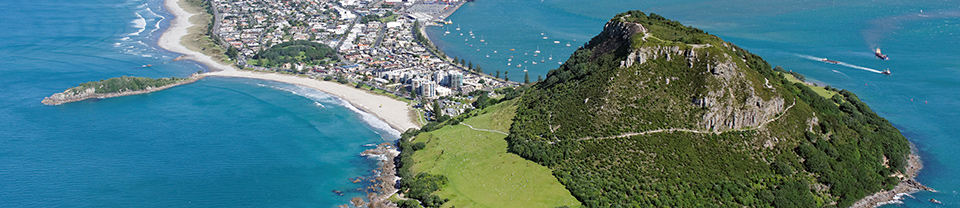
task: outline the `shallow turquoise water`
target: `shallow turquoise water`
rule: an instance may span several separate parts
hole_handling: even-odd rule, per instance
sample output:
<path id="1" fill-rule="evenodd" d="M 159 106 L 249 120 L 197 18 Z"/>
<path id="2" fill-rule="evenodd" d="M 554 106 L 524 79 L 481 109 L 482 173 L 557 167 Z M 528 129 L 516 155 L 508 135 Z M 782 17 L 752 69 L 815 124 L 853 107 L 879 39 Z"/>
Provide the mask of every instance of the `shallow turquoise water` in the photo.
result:
<path id="1" fill-rule="evenodd" d="M 935 193 L 926 192 L 915 194 L 916 199 L 906 199 L 905 207 L 933 207 L 927 200 L 934 198 L 944 202 L 946 206 L 960 206 L 960 176 L 960 150 L 960 118 L 960 35 L 960 6 L 957 2 L 932 0 L 904 1 L 881 0 L 875 1 L 766 1 L 756 0 L 734 1 L 710 1 L 692 0 L 670 1 L 504 0 L 468 3 L 450 17 L 454 24 L 443 27 L 432 27 L 427 30 L 432 39 L 448 55 L 466 59 L 482 67 L 484 72 L 509 71 L 510 80 L 523 81 L 523 69 L 528 69 L 532 80 L 558 66 L 579 46 L 600 32 L 605 22 L 618 13 L 630 10 L 657 13 L 674 20 L 703 29 L 764 57 L 771 64 L 802 73 L 811 81 L 850 90 L 856 93 L 878 113 L 891 121 L 918 149 L 926 165 L 917 180 L 941 192 Z M 871 50 L 879 46 L 891 59 L 883 62 L 875 58 Z M 815 61 L 821 57 L 842 61 L 849 65 L 833 65 Z M 893 76 L 884 76 L 870 70 L 882 70 L 888 68 L 893 72 Z M 553 59 L 533 65 L 529 61 L 539 61 L 552 55 Z M 536 58 L 532 53 L 539 48 L 541 52 Z M 517 68 L 518 63 L 525 67 Z"/>
<path id="2" fill-rule="evenodd" d="M 160 0 L 46 1 L 0 1 L 0 94 L 0 207 L 335 207 L 363 194 L 355 190 L 370 184 L 349 182 L 346 178 L 371 175 L 376 161 L 358 155 L 370 145 L 395 139 L 395 132 L 383 129 L 385 125 L 367 114 L 358 114 L 341 100 L 319 92 L 292 85 L 246 79 L 208 78 L 195 83 L 149 94 L 71 103 L 59 106 L 44 106 L 39 101 L 44 97 L 81 83 L 125 75 L 155 77 L 183 76 L 204 69 L 195 63 L 186 61 L 172 62 L 177 55 L 158 48 L 155 40 L 172 18 L 162 9 Z M 345 196 L 335 195 L 332 190 L 344 190 Z M 153 64 L 148 68 L 139 68 L 146 64 Z"/>

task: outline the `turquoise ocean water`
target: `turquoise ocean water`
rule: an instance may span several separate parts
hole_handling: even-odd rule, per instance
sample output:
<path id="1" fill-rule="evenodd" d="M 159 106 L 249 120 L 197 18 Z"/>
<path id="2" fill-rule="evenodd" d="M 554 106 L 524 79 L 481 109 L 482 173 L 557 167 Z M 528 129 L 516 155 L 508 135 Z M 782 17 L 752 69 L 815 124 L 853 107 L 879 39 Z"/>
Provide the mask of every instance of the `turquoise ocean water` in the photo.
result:
<path id="1" fill-rule="evenodd" d="M 656 13 L 717 35 L 763 57 L 772 64 L 805 74 L 809 81 L 850 90 L 856 93 L 878 113 L 891 121 L 917 147 L 925 166 L 917 180 L 941 192 L 923 192 L 905 200 L 904 207 L 935 207 L 927 200 L 934 198 L 944 202 L 944 206 L 960 206 L 960 130 L 960 16 L 960 3 L 953 1 L 931 0 L 905 1 L 884 0 L 866 1 L 845 0 L 781 1 L 748 0 L 732 1 L 680 0 L 676 1 L 544 0 L 482 0 L 466 4 L 449 18 L 454 23 L 443 27 L 432 27 L 427 30 L 432 39 L 448 55 L 467 59 L 487 72 L 509 72 L 510 80 L 523 81 L 523 69 L 528 69 L 532 80 L 558 66 L 578 47 L 600 32 L 605 22 L 618 13 L 633 9 Z M 891 60 L 881 61 L 873 56 L 874 47 L 881 47 Z M 820 62 L 820 57 L 845 62 L 838 66 Z M 878 71 L 890 68 L 892 76 L 881 75 Z M 537 49 L 541 51 L 538 56 L 532 56 Z"/>
<path id="2" fill-rule="evenodd" d="M 0 207 L 335 207 L 363 194 L 355 190 L 370 184 L 349 182 L 348 177 L 371 176 L 376 161 L 358 155 L 370 145 L 396 139 L 396 133 L 368 114 L 359 113 L 339 99 L 313 90 L 286 84 L 244 79 L 212 78 L 150 94 L 78 102 L 57 106 L 44 106 L 39 101 L 44 97 L 84 82 L 126 75 L 154 77 L 185 76 L 205 68 L 191 61 L 170 61 L 179 55 L 158 48 L 155 43 L 172 18 L 162 7 L 162 0 L 95 0 L 83 1 L 61 0 L 0 0 L 0 154 Z M 343 190 L 344 196 L 336 195 L 333 190 Z M 154 67 L 141 68 L 146 63 Z"/>

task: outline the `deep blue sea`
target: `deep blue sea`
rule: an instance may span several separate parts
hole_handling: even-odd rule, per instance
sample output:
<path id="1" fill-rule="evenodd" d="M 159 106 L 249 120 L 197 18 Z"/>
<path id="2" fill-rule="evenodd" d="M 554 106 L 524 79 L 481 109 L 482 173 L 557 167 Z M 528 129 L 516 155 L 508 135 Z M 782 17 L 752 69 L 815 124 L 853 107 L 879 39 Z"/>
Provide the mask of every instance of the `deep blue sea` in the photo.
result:
<path id="1" fill-rule="evenodd" d="M 46 106 L 39 103 L 42 98 L 85 82 L 120 76 L 168 77 L 188 75 L 205 68 L 191 61 L 170 61 L 178 55 L 156 47 L 157 39 L 172 19 L 162 6 L 162 0 L 0 0 L 0 207 L 333 207 L 348 203 L 351 197 L 364 195 L 356 190 L 370 184 L 349 182 L 347 178 L 372 175 L 376 160 L 359 156 L 369 145 L 394 140 L 397 136 L 385 128 L 384 123 L 367 114 L 357 112 L 340 99 L 298 86 L 246 79 L 208 78 L 199 82 L 149 94 L 71 103 L 59 106 Z M 344 196 L 336 195 L 333 190 L 344 191 Z M 154 67 L 140 68 L 148 63 Z"/>
<path id="2" fill-rule="evenodd" d="M 763 57 L 769 62 L 806 75 L 808 81 L 850 90 L 856 93 L 878 113 L 892 122 L 917 148 L 925 166 L 917 180 L 939 191 L 918 193 L 904 201 L 903 207 L 936 207 L 928 200 L 934 198 L 945 203 L 942 207 L 960 207 L 960 122 L 960 2 L 939 0 L 803 0 L 774 1 L 764 0 L 711 1 L 703 0 L 651 1 L 646 0 L 481 0 L 465 5 L 450 17 L 451 25 L 427 28 L 429 35 L 446 54 L 466 59 L 482 68 L 484 72 L 509 72 L 510 80 L 523 81 L 523 69 L 529 69 L 531 80 L 558 66 L 578 47 L 600 32 L 605 22 L 618 13 L 633 9 L 656 13 L 717 35 Z M 883 62 L 874 57 L 873 50 L 879 46 L 891 59 Z M 820 57 L 845 62 L 839 66 L 820 62 Z M 892 76 L 881 75 L 878 71 L 890 68 Z M 532 56 L 537 49 L 541 51 L 538 56 Z"/>

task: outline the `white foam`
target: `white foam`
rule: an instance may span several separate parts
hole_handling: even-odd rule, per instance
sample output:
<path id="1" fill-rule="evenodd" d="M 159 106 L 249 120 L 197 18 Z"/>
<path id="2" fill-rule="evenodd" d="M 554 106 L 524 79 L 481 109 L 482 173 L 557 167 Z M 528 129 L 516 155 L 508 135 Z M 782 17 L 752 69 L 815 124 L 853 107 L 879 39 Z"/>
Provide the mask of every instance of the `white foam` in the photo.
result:
<path id="1" fill-rule="evenodd" d="M 152 34 L 158 30 L 160 29 L 160 24 L 165 18 L 162 16 L 154 12 L 150 8 L 146 8 L 138 12 L 148 21 L 155 21 L 151 30 L 147 35 Z"/>
<path id="2" fill-rule="evenodd" d="M 131 35 L 135 35 L 139 36 L 145 29 L 146 25 L 146 19 L 138 13 L 135 13 L 138 18 L 130 22 L 132 23 L 134 28 L 138 28 L 138 31 L 134 33 L 128 34 Z"/>
<path id="3" fill-rule="evenodd" d="M 333 104 L 342 106 L 354 112 L 359 115 L 362 121 L 369 126 L 375 129 L 377 134 L 381 135 L 382 139 L 391 141 L 399 138 L 401 132 L 392 128 L 385 122 L 373 115 L 357 108 L 345 100 L 335 96 L 310 88 L 297 85 L 289 85 L 285 86 L 269 86 L 269 87 L 280 90 L 287 91 L 300 96 L 313 100 L 322 106 L 322 103 Z"/>

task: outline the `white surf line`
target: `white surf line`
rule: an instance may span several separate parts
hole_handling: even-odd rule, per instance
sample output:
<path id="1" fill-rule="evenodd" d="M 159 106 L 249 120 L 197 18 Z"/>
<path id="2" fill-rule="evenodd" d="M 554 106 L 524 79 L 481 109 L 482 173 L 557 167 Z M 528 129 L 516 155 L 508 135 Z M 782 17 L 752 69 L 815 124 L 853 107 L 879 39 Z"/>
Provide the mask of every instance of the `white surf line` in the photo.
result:
<path id="1" fill-rule="evenodd" d="M 838 61 L 837 65 L 839 65 L 855 69 L 858 69 L 876 73 L 882 73 L 882 71 L 870 68 L 855 65 L 844 62 L 840 62 Z M 815 61 L 821 62 L 826 58 L 812 56 L 808 55 L 799 54 L 795 54 L 796 56 L 807 59 Z"/>

